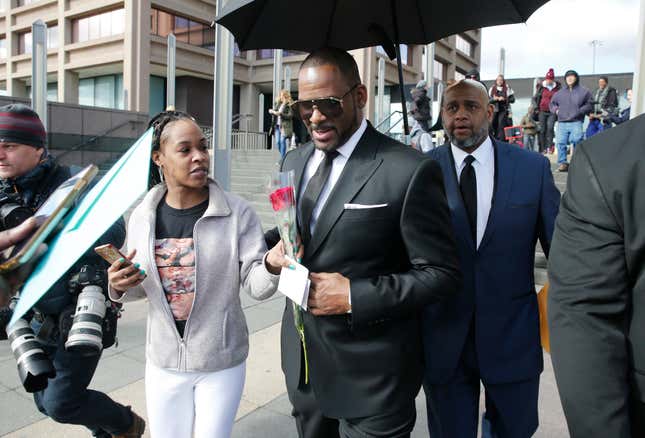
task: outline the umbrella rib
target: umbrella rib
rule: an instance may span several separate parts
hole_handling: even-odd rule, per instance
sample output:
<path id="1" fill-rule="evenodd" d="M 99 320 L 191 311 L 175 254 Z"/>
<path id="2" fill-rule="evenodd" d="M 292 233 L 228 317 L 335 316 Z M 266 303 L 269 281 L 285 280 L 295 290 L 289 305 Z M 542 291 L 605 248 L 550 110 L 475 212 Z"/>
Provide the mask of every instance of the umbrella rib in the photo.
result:
<path id="1" fill-rule="evenodd" d="M 509 0 L 510 3 L 513 7 L 515 11 L 520 18 L 520 19 L 522 22 L 526 21 L 526 20 L 520 11 L 515 1 L 516 0 Z"/>
<path id="2" fill-rule="evenodd" d="M 329 23 L 326 36 L 325 43 L 326 46 L 330 46 L 329 45 L 332 29 L 334 16 L 337 8 L 338 0 L 335 0 L 333 4 L 333 5 L 329 21 Z"/>

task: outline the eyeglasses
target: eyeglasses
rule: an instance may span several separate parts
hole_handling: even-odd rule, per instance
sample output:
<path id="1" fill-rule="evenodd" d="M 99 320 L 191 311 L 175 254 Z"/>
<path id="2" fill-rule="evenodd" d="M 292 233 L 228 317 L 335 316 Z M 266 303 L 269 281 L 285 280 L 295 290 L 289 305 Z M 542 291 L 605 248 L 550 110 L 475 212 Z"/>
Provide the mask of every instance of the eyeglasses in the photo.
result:
<path id="1" fill-rule="evenodd" d="M 308 100 L 298 100 L 292 103 L 291 107 L 294 112 L 299 115 L 303 121 L 307 121 L 312 117 L 314 109 L 315 108 L 327 117 L 332 118 L 340 116 L 343 112 L 343 99 L 361 84 L 359 82 L 352 87 L 343 95 L 339 98 L 333 96 Z"/>

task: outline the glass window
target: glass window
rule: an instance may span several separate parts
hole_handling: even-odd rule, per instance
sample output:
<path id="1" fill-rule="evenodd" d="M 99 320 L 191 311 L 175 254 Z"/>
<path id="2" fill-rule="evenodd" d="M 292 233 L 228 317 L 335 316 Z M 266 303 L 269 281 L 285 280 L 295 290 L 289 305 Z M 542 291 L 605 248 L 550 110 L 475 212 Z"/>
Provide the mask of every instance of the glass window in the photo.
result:
<path id="1" fill-rule="evenodd" d="M 273 57 L 273 49 L 261 49 L 257 50 L 256 58 L 259 60 L 264 59 L 272 59 Z"/>
<path id="2" fill-rule="evenodd" d="M 6 59 L 7 57 L 6 38 L 0 38 L 0 59 Z"/>
<path id="3" fill-rule="evenodd" d="M 10 0 L 0 0 L 0 12 L 4 12 L 8 10 L 8 1 Z"/>
<path id="4" fill-rule="evenodd" d="M 472 43 L 460 35 L 456 35 L 456 49 L 465 54 L 468 56 L 472 56 Z"/>
<path id="5" fill-rule="evenodd" d="M 174 16 L 174 33 L 177 39 L 177 41 L 181 41 L 187 43 L 189 42 L 188 36 L 190 20 L 184 17 Z"/>
<path id="6" fill-rule="evenodd" d="M 215 29 L 208 27 L 210 26 L 205 26 L 204 31 L 203 29 L 204 40 L 201 46 L 208 49 L 213 50 L 214 50 L 215 46 Z M 239 47 L 238 50 L 239 52 Z"/>
<path id="7" fill-rule="evenodd" d="M 124 9 L 118 9 L 111 12 L 112 26 L 112 35 L 116 35 L 121 34 L 125 32 L 125 13 Z"/>
<path id="8" fill-rule="evenodd" d="M 400 49 L 399 47 L 402 64 L 407 65 L 411 65 L 411 61 L 408 56 L 409 52 L 409 48 L 407 44 L 400 44 Z"/>
<path id="9" fill-rule="evenodd" d="M 457 70 L 455 72 L 455 79 L 456 81 L 460 81 L 466 78 L 464 73 Z"/>
<path id="10" fill-rule="evenodd" d="M 79 104 L 81 105 L 94 106 L 94 78 L 79 79 Z"/>
<path id="11" fill-rule="evenodd" d="M 189 42 L 191 45 L 202 46 L 204 42 L 204 38 L 203 33 L 205 26 L 200 23 L 193 21 L 189 21 Z"/>
<path id="12" fill-rule="evenodd" d="M 19 34 L 18 54 L 32 54 L 32 32 L 26 32 Z"/>
<path id="13" fill-rule="evenodd" d="M 306 54 L 306 52 L 291 50 L 284 50 L 283 53 L 283 57 L 292 56 L 299 56 L 305 54 Z"/>
<path id="14" fill-rule="evenodd" d="M 444 78 L 444 64 L 440 62 L 435 59 L 434 61 L 433 59 L 433 78 L 437 80 L 442 81 Z"/>
<path id="15" fill-rule="evenodd" d="M 157 25 L 158 31 L 156 34 L 162 37 L 166 37 L 173 32 L 174 18 L 171 14 L 163 11 L 158 11 L 158 18 Z"/>
<path id="16" fill-rule="evenodd" d="M 113 108 L 115 103 L 115 76 L 111 75 L 107 76 L 96 77 L 94 83 L 94 106 L 100 107 Z"/>
<path id="17" fill-rule="evenodd" d="M 95 39 L 117 35 L 124 33 L 125 20 L 124 9 L 119 9 L 92 16 L 72 19 L 72 42 L 82 42 Z"/>
<path id="18" fill-rule="evenodd" d="M 58 47 L 58 26 L 56 25 L 54 26 L 48 27 L 47 34 L 47 45 L 48 49 L 53 49 Z"/>
<path id="19" fill-rule="evenodd" d="M 19 7 L 31 4 L 39 0 L 17 0 L 16 3 L 16 7 Z"/>
<path id="20" fill-rule="evenodd" d="M 101 34 L 100 33 L 101 17 L 100 15 L 97 15 L 89 17 L 89 35 L 88 39 L 91 40 L 100 38 Z"/>

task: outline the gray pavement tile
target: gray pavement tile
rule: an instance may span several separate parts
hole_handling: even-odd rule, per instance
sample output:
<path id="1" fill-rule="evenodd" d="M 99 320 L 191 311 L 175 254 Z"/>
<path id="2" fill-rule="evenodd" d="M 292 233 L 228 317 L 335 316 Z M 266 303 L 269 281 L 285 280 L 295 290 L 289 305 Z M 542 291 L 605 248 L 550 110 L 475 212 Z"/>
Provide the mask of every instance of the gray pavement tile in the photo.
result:
<path id="1" fill-rule="evenodd" d="M 297 432 L 294 420 L 289 416 L 281 415 L 267 409 L 260 408 L 236 422 L 233 429 L 232 438 L 251 438 L 264 437 L 297 438 Z"/>
<path id="2" fill-rule="evenodd" d="M 288 398 L 288 395 L 285 393 L 267 404 L 263 408 L 281 415 L 290 416 L 292 411 L 292 406 Z"/>
<path id="3" fill-rule="evenodd" d="M 4 392 L 0 397 L 0 436 L 8 433 L 45 418 L 36 408 L 33 400 L 28 400 L 14 391 Z"/>
<path id="4" fill-rule="evenodd" d="M 12 389 L 22 387 L 19 379 L 18 374 L 16 363 L 12 355 L 11 359 L 0 362 L 0 385 Z"/>
<path id="5" fill-rule="evenodd" d="M 276 313 L 274 309 L 269 309 L 257 306 L 251 307 L 244 310 L 245 315 L 248 327 L 249 333 L 254 333 L 277 323 L 281 320 L 281 313 Z"/>
<path id="6" fill-rule="evenodd" d="M 93 389 L 104 392 L 109 392 L 127 385 L 143 378 L 145 366 L 138 361 L 124 355 L 120 354 L 114 356 L 101 359 L 96 372 L 90 386 Z"/>
<path id="7" fill-rule="evenodd" d="M 121 354 L 135 360 L 140 363 L 145 364 L 146 358 L 145 346 L 139 346 L 141 347 L 136 347 L 126 350 L 122 350 L 120 354 Z"/>

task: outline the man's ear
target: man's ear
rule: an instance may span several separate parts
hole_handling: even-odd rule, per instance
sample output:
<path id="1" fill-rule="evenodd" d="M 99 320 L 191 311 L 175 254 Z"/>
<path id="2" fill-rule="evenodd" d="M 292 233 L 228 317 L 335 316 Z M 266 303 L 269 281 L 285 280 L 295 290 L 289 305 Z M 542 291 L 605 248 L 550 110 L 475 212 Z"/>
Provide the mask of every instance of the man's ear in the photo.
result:
<path id="1" fill-rule="evenodd" d="M 152 160 L 157 166 L 161 166 L 160 157 L 160 151 L 156 150 L 153 150 L 151 156 Z"/>
<path id="2" fill-rule="evenodd" d="M 366 86 L 362 84 L 357 87 L 356 91 L 357 95 L 357 102 L 358 106 L 360 109 L 364 109 L 367 104 L 368 96 L 368 92 Z"/>

